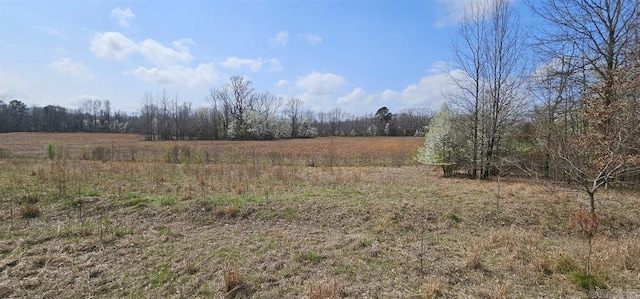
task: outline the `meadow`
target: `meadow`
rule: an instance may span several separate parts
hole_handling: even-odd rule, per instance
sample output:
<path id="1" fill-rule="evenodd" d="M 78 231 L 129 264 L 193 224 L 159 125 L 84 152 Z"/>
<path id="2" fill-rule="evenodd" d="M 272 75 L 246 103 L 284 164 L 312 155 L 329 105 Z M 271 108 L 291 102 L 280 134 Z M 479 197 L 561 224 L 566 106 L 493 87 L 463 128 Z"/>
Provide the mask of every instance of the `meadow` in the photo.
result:
<path id="1" fill-rule="evenodd" d="M 596 195 L 601 222 L 593 242 L 591 265 L 594 280 L 587 285 L 606 289 L 589 291 L 575 274 L 583 271 L 589 249 L 581 231 L 571 220 L 576 211 L 587 208 L 588 195 L 564 185 L 536 179 L 508 177 L 496 182 L 442 177 L 441 169 L 418 164 L 412 159 L 424 138 L 350 137 L 263 141 L 144 142 L 138 135 L 98 134 L 0 133 L 0 298 L 437 298 L 616 298 L 640 296 L 640 194 L 625 190 L 603 190 Z"/>

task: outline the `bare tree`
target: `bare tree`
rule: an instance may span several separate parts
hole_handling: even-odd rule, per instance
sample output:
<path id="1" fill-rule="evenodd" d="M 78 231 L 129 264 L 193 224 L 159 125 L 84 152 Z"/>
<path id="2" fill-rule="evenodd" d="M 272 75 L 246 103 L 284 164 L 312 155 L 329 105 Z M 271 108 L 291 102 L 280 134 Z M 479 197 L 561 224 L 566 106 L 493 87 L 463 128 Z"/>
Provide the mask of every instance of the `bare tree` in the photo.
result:
<path id="1" fill-rule="evenodd" d="M 573 57 L 574 68 L 585 73 L 590 79 L 605 82 L 597 92 L 602 92 L 605 105 L 609 105 L 614 99 L 613 93 L 614 89 L 615 77 L 621 75 L 614 72 L 619 68 L 624 67 L 630 63 L 629 54 L 637 45 L 640 13 L 640 1 L 634 0 L 542 0 L 530 3 L 534 12 L 547 23 L 540 31 L 537 37 L 537 42 L 540 48 L 550 57 Z M 597 76 L 589 76 L 592 71 Z M 577 51 L 566 52 L 573 49 Z"/>
<path id="2" fill-rule="evenodd" d="M 154 124 L 154 119 L 156 119 L 157 107 L 154 102 L 152 94 L 149 92 L 145 92 L 143 96 L 141 112 L 140 116 L 142 120 L 143 124 L 143 133 L 147 141 L 155 140 L 157 132 L 155 131 Z"/>
<path id="3" fill-rule="evenodd" d="M 291 128 L 291 138 L 295 138 L 298 137 L 298 129 L 299 121 L 301 117 L 301 108 L 304 102 L 300 99 L 295 97 L 290 97 L 287 101 L 285 105 L 284 116 L 289 120 Z"/>
<path id="4" fill-rule="evenodd" d="M 469 133 L 472 144 L 471 169 L 470 173 L 473 178 L 476 178 L 480 166 L 479 161 L 480 147 L 483 143 L 480 125 L 481 125 L 482 95 L 485 89 L 484 68 L 485 62 L 484 47 L 483 45 L 487 30 L 487 21 L 486 10 L 489 2 L 484 1 L 476 1 L 468 8 L 460 25 L 457 39 L 453 46 L 454 60 L 454 68 L 462 72 L 462 76 L 457 72 L 450 72 L 451 78 L 457 87 L 458 91 L 448 95 L 459 109 L 469 117 Z"/>
<path id="5" fill-rule="evenodd" d="M 497 0 L 495 1 L 476 1 L 466 13 L 460 28 L 459 39 L 454 47 L 455 59 L 454 67 L 461 72 L 451 72 L 458 91 L 446 95 L 452 97 L 458 108 L 468 116 L 468 132 L 472 145 L 470 162 L 471 166 L 470 173 L 475 178 L 479 170 L 481 178 L 488 179 L 494 169 L 493 162 L 499 160 L 509 129 L 518 116 L 523 107 L 526 75 L 528 75 L 525 36 L 519 24 L 519 18 L 508 0 Z"/>
<path id="6" fill-rule="evenodd" d="M 589 195 L 590 214 L 595 215 L 595 193 L 602 187 L 612 182 L 621 180 L 624 176 L 638 172 L 639 138 L 638 87 L 637 70 L 640 65 L 636 55 L 638 47 L 638 27 L 640 19 L 640 1 L 634 0 L 545 0 L 529 4 L 536 14 L 545 21 L 536 37 L 537 46 L 543 54 L 550 59 L 562 59 L 570 64 L 564 69 L 573 76 L 582 79 L 573 81 L 582 85 L 582 91 L 578 98 L 579 124 L 566 134 L 566 140 L 550 151 L 561 161 L 565 175 L 584 189 Z"/>

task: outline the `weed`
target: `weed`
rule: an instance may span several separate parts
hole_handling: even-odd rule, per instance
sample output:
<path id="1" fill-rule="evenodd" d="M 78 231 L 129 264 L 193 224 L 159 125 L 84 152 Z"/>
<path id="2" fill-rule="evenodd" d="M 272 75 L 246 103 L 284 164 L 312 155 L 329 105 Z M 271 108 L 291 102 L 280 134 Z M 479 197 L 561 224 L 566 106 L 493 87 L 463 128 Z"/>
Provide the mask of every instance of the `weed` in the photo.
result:
<path id="1" fill-rule="evenodd" d="M 46 157 L 50 160 L 54 160 L 56 155 L 56 147 L 54 144 L 50 143 L 49 143 L 46 148 Z"/>
<path id="2" fill-rule="evenodd" d="M 475 247 L 472 249 L 467 251 L 466 253 L 465 260 L 464 264 L 466 268 L 475 270 L 476 269 L 480 269 L 482 268 L 481 259 L 481 251 L 479 247 Z"/>
<path id="3" fill-rule="evenodd" d="M 442 217 L 443 219 L 456 223 L 458 223 L 462 221 L 462 218 L 454 212 L 450 211 L 443 214 Z"/>
<path id="4" fill-rule="evenodd" d="M 37 194 L 31 193 L 23 197 L 20 203 L 27 204 L 35 204 L 39 202 L 39 196 L 38 198 Z"/>
<path id="5" fill-rule="evenodd" d="M 221 207 L 217 206 L 213 208 L 213 215 L 218 218 L 225 218 L 223 217 L 230 218 L 236 218 L 239 214 L 239 209 L 232 205 L 229 205 Z"/>
<path id="6" fill-rule="evenodd" d="M 573 272 L 577 270 L 578 269 L 578 265 L 571 259 L 567 257 L 563 256 L 560 256 L 556 262 L 556 266 L 555 267 L 557 272 L 565 274 Z"/>
<path id="7" fill-rule="evenodd" d="M 171 228 L 167 226 L 162 226 L 158 228 L 158 231 L 160 235 L 170 236 L 171 234 Z"/>
<path id="8" fill-rule="evenodd" d="M 591 274 L 587 274 L 582 271 L 574 271 L 570 273 L 572 281 L 581 288 L 589 290 L 594 289 L 607 289 L 608 285 L 603 279 L 595 275 Z"/>
<path id="9" fill-rule="evenodd" d="M 29 219 L 38 217 L 41 213 L 39 208 L 37 204 L 33 203 L 28 203 L 23 205 L 22 205 L 20 209 L 20 215 L 25 219 Z"/>
<path id="10" fill-rule="evenodd" d="M 183 268 L 184 272 L 190 275 L 193 275 L 200 271 L 200 267 L 197 264 L 190 260 L 187 260 L 184 265 Z"/>
<path id="11" fill-rule="evenodd" d="M 421 285 L 420 290 L 424 298 L 429 298 L 429 299 L 441 297 L 443 295 L 440 280 L 432 276 L 429 276 L 423 284 Z"/>
<path id="12" fill-rule="evenodd" d="M 495 287 L 492 298 L 510 298 L 511 288 L 511 284 L 508 280 L 504 282 L 497 282 L 497 284 Z"/>
<path id="13" fill-rule="evenodd" d="M 584 210 L 579 210 L 572 216 L 571 221 L 575 223 L 580 229 L 583 233 L 585 237 L 588 241 L 588 254 L 586 260 L 586 275 L 589 276 L 591 269 L 592 242 L 592 241 L 597 231 L 600 220 L 599 216 L 593 212 L 588 212 Z"/>
<path id="14" fill-rule="evenodd" d="M 371 247 L 372 245 L 372 241 L 368 239 L 364 239 L 360 241 L 360 246 L 363 248 Z"/>
<path id="15" fill-rule="evenodd" d="M 153 268 L 151 272 L 153 275 L 150 280 L 151 281 L 151 285 L 155 287 L 163 286 L 171 280 L 173 276 L 171 269 L 171 267 L 169 263 L 163 263 L 165 264 L 158 265 Z"/>
<path id="16" fill-rule="evenodd" d="M 225 293 L 231 292 L 232 290 L 244 287 L 245 285 L 238 267 L 236 262 L 229 262 L 223 270 L 223 274 L 224 284 L 223 288 Z"/>
<path id="17" fill-rule="evenodd" d="M 100 191 L 96 190 L 79 189 L 77 193 L 77 195 L 89 197 L 96 197 L 101 195 Z"/>
<path id="18" fill-rule="evenodd" d="M 121 237 L 127 235 L 132 235 L 134 231 L 133 232 L 133 228 L 127 228 L 115 227 L 111 229 L 111 233 L 115 236 L 117 237 Z"/>
<path id="19" fill-rule="evenodd" d="M 340 298 L 340 291 L 341 287 L 337 279 L 332 279 L 334 280 L 326 281 L 321 280 L 317 281 L 310 281 L 307 285 L 306 292 L 307 298 L 312 299 L 331 299 Z"/>
<path id="20" fill-rule="evenodd" d="M 173 197 L 169 196 L 170 197 L 162 197 L 160 200 L 160 204 L 164 206 L 171 206 L 175 205 L 176 201 Z"/>
<path id="21" fill-rule="evenodd" d="M 325 259 L 325 257 L 318 253 L 314 251 L 308 251 L 299 253 L 294 257 L 297 262 L 307 262 L 316 264 L 321 262 L 321 261 Z"/>

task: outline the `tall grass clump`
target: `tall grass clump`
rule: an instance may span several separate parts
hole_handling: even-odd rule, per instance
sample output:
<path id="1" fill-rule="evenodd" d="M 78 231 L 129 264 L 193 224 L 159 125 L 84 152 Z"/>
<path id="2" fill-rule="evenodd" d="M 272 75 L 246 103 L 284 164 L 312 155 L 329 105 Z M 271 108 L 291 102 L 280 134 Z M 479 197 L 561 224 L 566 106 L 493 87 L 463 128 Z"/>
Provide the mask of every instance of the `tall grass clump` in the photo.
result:
<path id="1" fill-rule="evenodd" d="M 311 299 L 327 299 L 340 298 L 340 291 L 341 287 L 338 281 L 334 279 L 330 281 L 313 281 L 309 282 L 307 286 L 306 293 L 307 297 Z"/>
<path id="2" fill-rule="evenodd" d="M 91 158 L 91 160 L 96 161 L 106 161 L 110 159 L 112 154 L 109 148 L 102 146 L 97 146 L 92 149 Z"/>
<path id="3" fill-rule="evenodd" d="M 178 164 L 183 163 L 187 163 L 200 164 L 206 161 L 207 157 L 206 152 L 199 150 L 193 150 L 189 147 L 185 145 L 170 145 L 165 148 L 163 155 L 163 161 L 167 163 Z"/>

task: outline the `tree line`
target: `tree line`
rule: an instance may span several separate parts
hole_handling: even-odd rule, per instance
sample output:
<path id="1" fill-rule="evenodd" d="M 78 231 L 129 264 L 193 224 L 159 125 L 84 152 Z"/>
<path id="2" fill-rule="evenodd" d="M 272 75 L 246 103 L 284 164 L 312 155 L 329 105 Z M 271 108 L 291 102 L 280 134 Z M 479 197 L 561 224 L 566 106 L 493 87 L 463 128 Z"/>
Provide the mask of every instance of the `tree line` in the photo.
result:
<path id="1" fill-rule="evenodd" d="M 194 107 L 192 103 L 187 101 L 180 101 L 178 95 L 170 96 L 165 89 L 158 93 L 147 92 L 143 95 L 140 111 L 135 113 L 127 113 L 113 108 L 109 100 L 85 99 L 77 109 L 71 109 L 55 105 L 29 107 L 18 99 L 10 100 L 0 97 L 0 133 L 7 132 L 101 132 L 142 134 L 145 140 L 266 140 L 286 138 L 310 138 L 321 136 L 424 136 L 424 130 L 432 115 L 431 109 L 423 108 L 405 109 L 392 114 L 387 107 L 382 107 L 376 111 L 365 115 L 355 116 L 339 108 L 317 112 L 303 110 L 303 100 L 293 97 L 285 100 L 268 92 L 256 92 L 251 81 L 245 77 L 235 76 L 220 88 L 211 89 L 207 97 L 208 106 Z"/>

